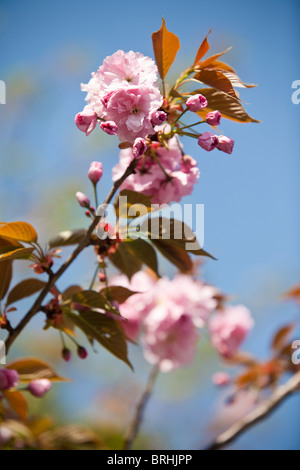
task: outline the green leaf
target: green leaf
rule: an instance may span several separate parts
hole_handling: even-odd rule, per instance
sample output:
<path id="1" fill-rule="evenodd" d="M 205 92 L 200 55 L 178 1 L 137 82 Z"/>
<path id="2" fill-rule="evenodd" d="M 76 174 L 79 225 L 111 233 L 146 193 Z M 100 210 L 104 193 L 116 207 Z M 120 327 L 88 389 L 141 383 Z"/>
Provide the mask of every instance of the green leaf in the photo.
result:
<path id="1" fill-rule="evenodd" d="M 83 311 L 78 315 L 71 312 L 67 314 L 78 328 L 79 328 L 90 338 L 94 339 L 115 356 L 123 361 L 132 368 L 132 366 L 128 359 L 126 338 L 123 331 L 115 320 L 101 313 L 93 311 Z"/>
<path id="2" fill-rule="evenodd" d="M 87 230 L 83 229 L 78 229 L 76 230 L 72 230 L 64 231 L 60 233 L 55 237 L 50 240 L 48 244 L 50 249 L 57 247 L 73 245 L 80 243 L 85 237 L 87 233 Z"/>
<path id="3" fill-rule="evenodd" d="M 46 362 L 36 358 L 23 358 L 10 362 L 5 368 L 15 370 L 19 373 L 20 381 L 26 383 L 31 381 L 35 379 L 48 379 L 54 382 L 65 381 L 69 380 L 57 375 L 53 368 Z"/>
<path id="4" fill-rule="evenodd" d="M 11 282 L 12 276 L 12 261 L 8 261 L 0 263 L 0 300 L 2 300 L 5 296 L 9 288 Z"/>
<path id="5" fill-rule="evenodd" d="M 140 259 L 136 257 L 135 253 L 130 248 L 129 243 L 120 242 L 117 249 L 114 254 L 110 254 L 110 259 L 113 264 L 122 272 L 127 275 L 129 279 L 137 272 L 141 269 L 143 263 Z"/>
<path id="6" fill-rule="evenodd" d="M 116 199 L 114 204 L 116 215 L 117 217 L 126 218 L 130 219 L 139 216 L 147 215 L 151 210 L 151 200 L 153 196 L 149 196 L 129 190 L 122 190 L 118 195 Z M 139 215 L 136 214 L 139 213 Z"/>
<path id="7" fill-rule="evenodd" d="M 119 315 L 118 309 L 113 306 L 108 300 L 108 299 L 101 294 L 95 291 L 91 290 L 86 290 L 77 293 L 72 296 L 72 304 L 79 304 L 93 309 L 97 308 L 114 314 Z"/>
<path id="8" fill-rule="evenodd" d="M 147 242 L 140 238 L 133 240 L 129 240 L 125 242 L 129 247 L 142 262 L 150 268 L 158 275 L 158 266 L 157 257 L 155 251 L 151 245 Z"/>
<path id="9" fill-rule="evenodd" d="M 33 279 L 28 279 L 21 282 L 14 287 L 10 292 L 8 296 L 6 304 L 7 306 L 20 300 L 26 297 L 28 297 L 34 294 L 42 289 L 46 286 L 46 282 L 42 281 L 38 279 L 32 278 Z"/>
<path id="10" fill-rule="evenodd" d="M 13 223 L 8 223 L 0 226 L 0 237 L 5 237 L 14 240 L 28 243 L 37 242 L 37 234 L 34 228 L 29 224 L 25 222 L 11 222 Z"/>
<path id="11" fill-rule="evenodd" d="M 113 301 L 115 301 L 120 304 L 124 302 L 130 297 L 133 295 L 138 293 L 121 286 L 110 286 L 108 287 L 109 293 L 109 298 Z M 107 288 L 103 288 L 100 292 L 101 295 L 108 297 Z"/>
<path id="12" fill-rule="evenodd" d="M 62 297 L 63 301 L 66 301 L 70 299 L 76 294 L 82 291 L 83 290 L 81 286 L 77 285 L 73 285 L 69 287 L 62 293 Z"/>

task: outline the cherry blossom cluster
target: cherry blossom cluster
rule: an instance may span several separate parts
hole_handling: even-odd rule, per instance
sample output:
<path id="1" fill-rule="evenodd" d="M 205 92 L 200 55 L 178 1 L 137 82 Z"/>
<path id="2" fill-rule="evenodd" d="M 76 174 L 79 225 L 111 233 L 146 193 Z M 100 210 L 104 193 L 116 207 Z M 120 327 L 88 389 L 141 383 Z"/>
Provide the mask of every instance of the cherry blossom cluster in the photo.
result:
<path id="1" fill-rule="evenodd" d="M 0 391 L 5 391 L 9 390 L 14 389 L 18 386 L 19 382 L 19 375 L 17 371 L 12 369 L 0 368 Z M 50 389 L 52 385 L 50 380 L 46 379 L 33 379 L 28 385 L 25 390 L 27 390 L 34 396 L 40 398 L 44 396 Z"/>
<path id="2" fill-rule="evenodd" d="M 234 357 L 253 326 L 253 321 L 250 311 L 242 305 L 232 306 L 220 305 L 220 293 L 215 287 L 207 284 L 200 280 L 195 280 L 186 275 L 177 275 L 172 281 L 167 278 L 156 279 L 142 271 L 135 274 L 129 282 L 126 276 L 117 276 L 110 281 L 114 284 L 129 288 L 139 293 L 129 298 L 119 306 L 123 321 L 123 326 L 128 337 L 135 342 L 140 335 L 145 357 L 151 364 L 158 364 L 161 371 L 166 372 L 188 364 L 192 361 L 195 355 L 197 343 L 204 328 L 208 330 L 212 345 L 224 359 L 228 359 Z"/>

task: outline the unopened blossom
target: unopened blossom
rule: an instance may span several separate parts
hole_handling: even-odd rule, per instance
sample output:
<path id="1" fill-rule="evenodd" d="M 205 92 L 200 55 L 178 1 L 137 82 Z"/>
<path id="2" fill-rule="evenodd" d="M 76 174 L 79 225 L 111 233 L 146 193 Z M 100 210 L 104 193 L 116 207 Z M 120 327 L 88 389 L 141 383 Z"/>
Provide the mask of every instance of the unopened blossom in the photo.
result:
<path id="1" fill-rule="evenodd" d="M 222 117 L 221 113 L 217 110 L 218 111 L 213 111 L 208 113 L 206 116 L 205 120 L 206 122 L 207 123 L 212 126 L 218 126 L 220 123 Z"/>
<path id="2" fill-rule="evenodd" d="M 68 362 L 71 360 L 71 352 L 68 348 L 64 347 L 62 351 L 62 356 L 65 361 Z"/>
<path id="3" fill-rule="evenodd" d="M 81 192 L 77 192 L 76 195 L 77 200 L 81 207 L 90 207 L 90 200 L 85 194 Z"/>
<path id="4" fill-rule="evenodd" d="M 198 339 L 198 335 L 194 324 L 188 313 L 184 313 L 181 308 L 172 302 L 164 304 L 159 304 L 147 317 L 145 323 L 146 331 L 142 340 L 145 357 L 150 363 L 158 365 L 161 371 L 167 372 L 190 363 L 194 358 Z"/>
<path id="5" fill-rule="evenodd" d="M 75 122 L 79 130 L 83 131 L 88 136 L 93 130 L 96 126 L 97 122 L 97 115 L 93 109 L 87 106 L 86 106 L 83 111 L 77 114 L 75 118 Z"/>
<path id="6" fill-rule="evenodd" d="M 118 131 L 118 127 L 116 123 L 113 121 L 105 121 L 100 123 L 100 127 L 103 131 L 109 135 L 116 135 Z"/>
<path id="7" fill-rule="evenodd" d="M 132 148 L 132 152 L 135 158 L 141 157 L 146 151 L 147 149 L 147 144 L 145 139 L 142 138 L 138 138 L 136 139 L 135 140 Z"/>
<path id="8" fill-rule="evenodd" d="M 86 349 L 84 347 L 80 346 L 79 346 L 77 350 L 78 357 L 82 359 L 86 359 L 88 357 L 88 353 Z"/>
<path id="9" fill-rule="evenodd" d="M 160 125 L 165 122 L 167 118 L 167 114 L 164 111 L 156 110 L 152 112 L 151 117 L 151 122 L 153 126 L 158 125 Z"/>
<path id="10" fill-rule="evenodd" d="M 237 353 L 239 348 L 253 326 L 254 322 L 250 312 L 245 306 L 241 305 L 231 306 L 219 311 L 211 320 L 209 324 L 209 328 L 212 344 L 222 356 L 229 358 L 233 356 Z"/>
<path id="11" fill-rule="evenodd" d="M 218 149 L 228 154 L 231 154 L 233 150 L 234 144 L 234 140 L 226 136 L 221 135 L 221 136 L 218 137 L 219 141 L 218 145 L 217 146 Z"/>
<path id="12" fill-rule="evenodd" d="M 195 112 L 197 112 L 207 107 L 208 103 L 206 98 L 202 95 L 200 94 L 196 94 L 192 96 L 186 101 L 186 105 L 190 111 Z"/>
<path id="13" fill-rule="evenodd" d="M 0 371 L 0 390 L 2 391 L 7 390 L 14 387 L 18 384 L 19 378 L 17 371 L 11 369 L 1 368 Z"/>
<path id="14" fill-rule="evenodd" d="M 33 396 L 40 398 L 44 396 L 51 389 L 52 385 L 51 381 L 47 379 L 36 379 L 32 381 L 28 384 L 28 389 Z"/>
<path id="15" fill-rule="evenodd" d="M 162 203 L 179 202 L 183 197 L 192 193 L 194 186 L 199 178 L 200 172 L 197 166 L 197 162 L 191 157 L 182 154 L 182 147 L 175 136 L 168 141 L 168 149 L 156 142 L 156 148 L 153 149 L 161 165 L 150 155 L 143 156 L 139 163 L 134 174 L 130 175 L 122 184 L 121 189 L 127 189 L 142 193 L 149 196 L 153 196 L 152 202 L 160 204 Z M 116 181 L 121 177 L 134 157 L 131 148 L 120 151 L 120 161 L 113 169 L 113 180 Z"/>
<path id="16" fill-rule="evenodd" d="M 217 386 L 224 386 L 229 384 L 231 379 L 229 374 L 225 372 L 218 372 L 214 374 L 212 378 L 213 384 Z"/>
<path id="17" fill-rule="evenodd" d="M 138 137 L 144 138 L 155 133 L 151 120 L 151 114 L 161 106 L 163 98 L 158 88 L 153 86 L 148 86 L 143 85 L 139 86 L 131 86 L 119 88 L 109 96 L 104 109 L 103 116 L 106 120 L 114 121 L 118 127 L 117 135 L 121 141 L 133 142 Z"/>
<path id="18" fill-rule="evenodd" d="M 0 425 L 0 446 L 5 444 L 10 441 L 13 437 L 14 435 L 10 428 L 4 424 L 2 425 Z"/>
<path id="19" fill-rule="evenodd" d="M 97 161 L 93 161 L 90 165 L 88 173 L 88 176 L 90 180 L 93 184 L 97 184 L 98 182 L 101 178 L 103 174 L 103 167 L 102 163 Z"/>
<path id="20" fill-rule="evenodd" d="M 219 137 L 208 131 L 199 136 L 198 143 L 200 147 L 207 151 L 211 151 L 217 147 L 219 143 Z"/>

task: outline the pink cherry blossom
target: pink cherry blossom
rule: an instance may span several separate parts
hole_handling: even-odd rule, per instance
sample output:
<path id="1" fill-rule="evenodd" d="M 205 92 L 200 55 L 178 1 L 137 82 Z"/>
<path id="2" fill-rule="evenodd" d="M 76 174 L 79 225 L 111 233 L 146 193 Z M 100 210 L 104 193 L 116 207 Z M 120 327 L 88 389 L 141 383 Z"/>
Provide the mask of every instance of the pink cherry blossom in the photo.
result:
<path id="1" fill-rule="evenodd" d="M 220 137 L 219 135 L 219 142 L 217 148 L 222 151 L 226 153 L 231 154 L 233 150 L 234 144 L 234 140 L 226 136 L 221 135 Z"/>
<path id="2" fill-rule="evenodd" d="M 188 314 L 183 312 L 181 307 L 177 306 L 172 302 L 164 304 L 159 304 L 147 317 L 145 323 L 146 331 L 142 341 L 143 342 L 145 358 L 151 363 L 159 365 L 160 371 L 167 372 L 188 364 L 194 359 L 198 337 L 197 331 L 191 318 Z"/>
<path id="3" fill-rule="evenodd" d="M 75 118 L 75 122 L 79 130 L 83 131 L 88 136 L 93 130 L 96 126 L 97 122 L 97 116 L 94 110 L 90 107 L 86 106 L 83 111 L 77 114 Z"/>
<path id="4" fill-rule="evenodd" d="M 123 189 L 129 189 L 153 197 L 151 202 L 160 204 L 162 203 L 179 202 L 185 196 L 191 194 L 195 184 L 199 178 L 200 172 L 197 166 L 197 162 L 191 157 L 186 155 L 182 156 L 182 148 L 176 137 L 174 137 L 168 141 L 169 151 L 164 147 L 159 147 L 155 152 L 165 172 L 163 172 L 156 160 L 149 155 L 144 156 L 138 164 L 135 174 L 129 176 L 124 182 L 121 187 Z M 134 157 L 131 149 L 125 149 L 120 152 L 120 161 L 113 169 L 113 180 L 115 181 L 120 178 Z"/>
<path id="5" fill-rule="evenodd" d="M 230 382 L 230 376 L 228 373 L 224 372 L 218 372 L 214 374 L 212 378 L 213 384 L 217 386 L 224 386 L 229 384 Z"/>
<path id="6" fill-rule="evenodd" d="M 132 150 L 132 152 L 135 158 L 141 157 L 146 151 L 147 149 L 147 145 L 146 140 L 141 138 L 136 138 L 138 139 L 135 139 Z"/>
<path id="7" fill-rule="evenodd" d="M 14 387 L 18 384 L 19 378 L 17 371 L 10 369 L 1 368 L 0 371 L 0 390 L 7 390 Z"/>
<path id="8" fill-rule="evenodd" d="M 199 136 L 198 143 L 200 147 L 207 151 L 211 151 L 217 147 L 219 143 L 219 137 L 208 131 Z"/>
<path id="9" fill-rule="evenodd" d="M 186 105 L 190 111 L 195 112 L 197 112 L 207 107 L 208 103 L 206 99 L 203 95 L 199 94 L 197 94 L 187 99 L 186 104 Z"/>
<path id="10" fill-rule="evenodd" d="M 76 195 L 77 200 L 81 207 L 82 207 L 86 208 L 90 206 L 90 200 L 85 194 L 81 192 L 77 192 Z"/>
<path id="11" fill-rule="evenodd" d="M 29 384 L 28 388 L 32 395 L 39 398 L 43 397 L 47 392 L 51 389 L 52 385 L 51 381 L 47 379 L 36 379 L 32 381 Z"/>
<path id="12" fill-rule="evenodd" d="M 157 87 L 144 86 L 133 86 L 120 88 L 110 95 L 104 110 L 103 115 L 104 119 L 114 121 L 118 127 L 117 135 L 121 141 L 127 141 L 132 142 L 139 137 L 144 138 L 147 136 L 155 133 L 151 120 L 151 116 L 152 112 L 160 107 L 162 103 L 162 96 Z"/>
<path id="13" fill-rule="evenodd" d="M 90 167 L 88 172 L 88 176 L 91 182 L 95 184 L 100 180 L 103 174 L 103 166 L 101 162 L 100 162 L 95 161 L 90 164 Z"/>
<path id="14" fill-rule="evenodd" d="M 221 113 L 217 110 L 218 111 L 213 111 L 208 113 L 206 116 L 205 120 L 209 125 L 214 126 L 218 126 L 220 123 L 222 117 Z"/>
<path id="15" fill-rule="evenodd" d="M 211 339 L 212 344 L 222 356 L 229 358 L 235 355 L 243 341 L 244 341 L 254 324 L 254 322 L 250 312 L 245 306 L 241 305 L 227 307 L 223 310 L 218 312 L 212 319 L 209 324 Z"/>
<path id="16" fill-rule="evenodd" d="M 109 135 L 116 135 L 118 131 L 118 127 L 114 121 L 106 121 L 100 123 L 100 127 L 103 131 Z"/>

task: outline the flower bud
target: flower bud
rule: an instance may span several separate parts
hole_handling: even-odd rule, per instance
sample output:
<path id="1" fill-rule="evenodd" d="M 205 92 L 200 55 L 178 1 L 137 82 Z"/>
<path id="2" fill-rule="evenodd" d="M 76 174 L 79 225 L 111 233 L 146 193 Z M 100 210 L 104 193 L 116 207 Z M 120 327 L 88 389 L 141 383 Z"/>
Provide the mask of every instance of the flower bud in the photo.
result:
<path id="1" fill-rule="evenodd" d="M 51 388 L 52 387 L 52 383 L 47 379 L 35 379 L 29 383 L 28 389 L 33 396 L 40 398 L 44 396 Z"/>
<path id="2" fill-rule="evenodd" d="M 145 152 L 146 152 L 147 148 L 146 140 L 142 138 L 136 138 L 133 145 L 133 149 L 132 151 L 135 158 L 141 157 Z"/>
<path id="3" fill-rule="evenodd" d="M 101 129 L 106 133 L 109 135 L 116 135 L 118 131 L 118 127 L 116 123 L 113 121 L 107 121 L 105 122 L 101 122 L 100 125 Z"/>
<path id="4" fill-rule="evenodd" d="M 71 352 L 68 348 L 64 347 L 62 351 L 62 355 L 63 359 L 67 362 L 69 362 L 71 358 Z"/>
<path id="5" fill-rule="evenodd" d="M 167 117 L 167 114 L 163 111 L 155 110 L 157 111 L 153 111 L 151 115 L 151 122 L 153 126 L 157 125 L 161 125 L 162 123 L 166 121 Z"/>
<path id="6" fill-rule="evenodd" d="M 186 101 L 186 105 L 190 111 L 197 112 L 201 110 L 206 107 L 207 107 L 208 103 L 206 99 L 203 95 L 199 94 L 197 94 L 192 96 Z"/>
<path id="7" fill-rule="evenodd" d="M 207 151 L 210 151 L 214 149 L 218 146 L 219 142 L 219 140 L 218 136 L 217 136 L 212 133 L 208 131 L 199 136 L 198 143 L 200 147 Z"/>
<path id="8" fill-rule="evenodd" d="M 96 126 L 97 122 L 97 116 L 95 112 L 91 109 L 87 107 L 86 106 L 82 112 L 77 114 L 75 118 L 75 124 L 77 125 L 78 129 L 85 133 L 88 136 L 93 130 Z"/>
<path id="9" fill-rule="evenodd" d="M 103 174 L 103 166 L 101 162 L 100 162 L 95 161 L 90 164 L 90 167 L 88 172 L 88 176 L 92 183 L 97 184 L 99 180 L 100 180 Z"/>
<path id="10" fill-rule="evenodd" d="M 213 384 L 217 386 L 224 386 L 229 384 L 230 382 L 230 377 L 228 373 L 224 372 L 218 372 L 214 374 L 212 378 Z"/>
<path id="11" fill-rule="evenodd" d="M 9 369 L 2 368 L 1 370 L 0 368 L 0 390 L 7 390 L 14 387 L 18 384 L 19 378 L 17 371 Z"/>
<path id="12" fill-rule="evenodd" d="M 220 150 L 228 154 L 231 154 L 233 150 L 234 144 L 234 140 L 228 137 L 222 135 L 220 136 L 219 137 L 219 143 L 217 147 Z"/>
<path id="13" fill-rule="evenodd" d="M 222 115 L 221 114 L 218 110 L 210 112 L 206 115 L 205 122 L 212 126 L 218 126 L 220 123 Z"/>
<path id="14" fill-rule="evenodd" d="M 82 207 L 86 208 L 90 206 L 90 200 L 85 194 L 81 192 L 77 192 L 76 195 L 77 200 L 81 207 Z"/>
<path id="15" fill-rule="evenodd" d="M 79 346 L 77 350 L 77 352 L 78 356 L 82 359 L 86 359 L 88 355 L 88 353 L 84 347 L 80 346 Z"/>

